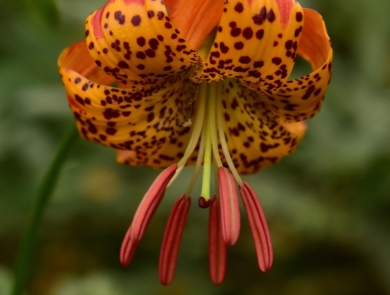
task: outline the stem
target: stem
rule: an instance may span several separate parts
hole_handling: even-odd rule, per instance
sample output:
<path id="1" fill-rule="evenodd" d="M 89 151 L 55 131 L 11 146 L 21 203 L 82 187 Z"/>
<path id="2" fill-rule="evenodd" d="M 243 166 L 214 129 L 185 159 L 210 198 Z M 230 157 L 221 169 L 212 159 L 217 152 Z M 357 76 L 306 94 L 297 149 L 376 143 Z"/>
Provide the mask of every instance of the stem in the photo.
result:
<path id="1" fill-rule="evenodd" d="M 56 154 L 51 164 L 44 177 L 38 190 L 37 195 L 21 245 L 18 252 L 16 260 L 15 273 L 13 288 L 11 292 L 12 295 L 22 295 L 25 287 L 30 268 L 32 254 L 37 233 L 44 211 L 46 208 L 57 182 L 59 175 L 71 148 L 78 137 L 78 133 L 73 122 L 72 127 L 64 134 Z"/>

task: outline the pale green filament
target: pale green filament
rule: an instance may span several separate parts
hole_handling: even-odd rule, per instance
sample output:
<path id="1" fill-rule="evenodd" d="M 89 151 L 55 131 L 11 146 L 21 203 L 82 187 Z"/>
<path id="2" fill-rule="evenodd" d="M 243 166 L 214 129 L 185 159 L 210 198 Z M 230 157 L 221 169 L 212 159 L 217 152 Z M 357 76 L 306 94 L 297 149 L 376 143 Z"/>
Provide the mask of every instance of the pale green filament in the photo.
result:
<path id="1" fill-rule="evenodd" d="M 179 166 L 176 170 L 174 175 L 169 182 L 167 186 L 168 187 L 173 183 L 180 174 L 184 168 L 184 164 L 183 166 Z"/>
<path id="2" fill-rule="evenodd" d="M 194 128 L 188 145 L 184 155 L 182 159 L 177 163 L 179 167 L 180 167 L 184 166 L 195 149 L 200 137 L 202 131 L 202 127 L 204 123 L 205 103 L 205 102 L 207 95 L 207 89 L 208 88 L 203 85 L 201 85 L 199 93 L 199 99 L 197 104 L 195 117 L 194 124 Z"/>
<path id="3" fill-rule="evenodd" d="M 199 97 L 196 104 L 196 109 L 195 114 L 194 125 L 192 133 L 190 140 L 183 157 L 178 163 L 178 168 L 175 173 L 175 174 L 170 181 L 167 186 L 168 187 L 174 182 L 181 172 L 189 158 L 192 154 L 195 149 L 200 137 L 204 123 L 205 102 L 207 95 L 207 90 L 204 85 L 200 85 Z"/>
<path id="4" fill-rule="evenodd" d="M 217 100 L 217 83 L 210 83 L 209 86 L 209 94 L 211 99 L 209 99 L 210 110 L 208 114 L 208 120 L 210 124 L 210 132 L 212 144 L 213 154 L 217 167 L 219 167 L 223 166 L 222 163 L 219 153 L 218 146 L 217 124 L 216 118 L 217 106 L 216 108 Z"/>
<path id="5" fill-rule="evenodd" d="M 190 184 L 186 193 L 186 194 L 188 197 L 191 193 L 196 183 L 197 178 L 199 174 L 201 166 L 202 166 L 202 161 L 204 153 L 205 147 L 205 129 L 206 127 L 204 126 L 201 136 L 200 142 L 198 155 L 194 170 L 194 172 L 191 179 Z"/>
<path id="6" fill-rule="evenodd" d="M 186 195 L 190 195 L 194 187 L 202 165 L 203 159 L 203 171 L 201 195 L 206 201 L 210 200 L 211 174 L 212 159 L 217 168 L 223 166 L 219 152 L 218 143 L 220 143 L 224 156 L 229 168 L 237 182 L 241 187 L 243 183 L 236 169 L 232 160 L 228 149 L 223 127 L 223 111 L 221 98 L 219 94 L 218 83 L 212 83 L 208 84 L 201 84 L 198 96 L 198 102 L 196 106 L 195 120 L 191 138 L 183 157 L 178 163 L 178 168 L 174 176 L 171 180 L 168 186 L 175 180 L 182 170 L 190 157 L 193 153 L 199 141 L 199 149 L 194 171 Z"/>
<path id="7" fill-rule="evenodd" d="M 222 99 L 219 94 L 221 93 L 217 88 L 215 99 L 216 97 L 217 103 L 217 108 L 216 112 L 217 116 L 217 125 L 219 137 L 220 142 L 224 156 L 229 168 L 235 179 L 241 188 L 243 185 L 243 183 L 236 169 L 232 160 L 228 149 L 226 140 L 223 126 L 222 105 Z M 215 87 L 221 87 L 218 83 Z"/>

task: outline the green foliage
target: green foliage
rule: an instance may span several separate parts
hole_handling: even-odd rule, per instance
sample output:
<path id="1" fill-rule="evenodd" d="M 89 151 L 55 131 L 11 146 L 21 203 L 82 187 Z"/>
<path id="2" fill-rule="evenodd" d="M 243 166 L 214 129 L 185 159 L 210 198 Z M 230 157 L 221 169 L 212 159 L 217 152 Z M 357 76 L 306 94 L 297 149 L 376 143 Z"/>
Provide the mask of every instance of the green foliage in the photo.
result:
<path id="1" fill-rule="evenodd" d="M 57 26 L 58 24 L 59 19 L 58 10 L 54 2 L 54 0 L 26 0 L 32 7 L 36 9 L 43 18 L 48 25 L 51 26 Z"/>

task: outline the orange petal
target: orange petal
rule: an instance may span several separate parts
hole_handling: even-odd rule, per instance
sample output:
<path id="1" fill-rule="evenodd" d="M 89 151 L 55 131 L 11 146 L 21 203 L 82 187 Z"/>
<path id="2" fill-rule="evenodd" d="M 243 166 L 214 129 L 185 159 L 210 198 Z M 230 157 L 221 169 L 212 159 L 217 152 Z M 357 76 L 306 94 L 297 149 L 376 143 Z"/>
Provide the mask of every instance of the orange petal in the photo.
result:
<path id="1" fill-rule="evenodd" d="M 273 111 L 283 118 L 283 121 L 290 122 L 304 121 L 314 116 L 319 111 L 328 88 L 332 72 L 332 66 L 333 52 L 323 19 L 319 13 L 310 9 L 304 9 L 304 24 L 300 41 L 298 47 L 297 53 L 308 61 L 312 65 L 313 72 L 306 76 L 289 81 L 279 87 L 275 87 L 270 84 L 257 87 L 257 90 L 263 91 L 266 95 L 262 98 Z"/>
<path id="2" fill-rule="evenodd" d="M 106 5 L 89 16 L 86 22 L 86 38 L 89 51 L 96 64 L 108 74 L 113 76 L 123 84 L 154 84 L 159 79 L 171 76 L 175 73 L 188 69 L 193 65 L 203 62 L 200 58 L 170 21 L 165 7 L 162 1 L 142 0 L 109 0 Z"/>
<path id="3" fill-rule="evenodd" d="M 312 69 L 315 70 L 323 66 L 326 62 L 330 60 L 333 55 L 333 51 L 331 45 L 326 29 L 324 21 L 319 13 L 311 9 L 303 8 L 305 24 L 303 28 L 302 36 L 299 44 L 297 53 L 311 63 Z"/>
<path id="4" fill-rule="evenodd" d="M 129 89 L 125 89 L 106 86 L 114 82 L 114 77 L 107 75 L 97 66 L 89 55 L 85 42 L 80 42 L 63 51 L 59 59 L 60 73 L 67 93 L 70 106 L 75 115 L 77 126 L 81 134 L 85 139 L 118 149 L 127 150 L 117 157 L 119 162 L 134 165 L 145 165 L 160 168 L 164 168 L 181 159 L 191 135 L 192 126 L 186 127 L 182 124 L 190 119 L 194 113 L 196 86 L 186 78 L 185 73 L 180 73 L 156 84 L 147 86 L 135 85 Z"/>
<path id="5" fill-rule="evenodd" d="M 193 1 L 183 0 L 168 1 L 168 3 L 171 8 L 169 15 L 173 23 L 185 38 L 188 43 L 194 48 L 198 48 L 202 43 L 206 37 L 219 22 L 223 9 L 223 0 L 197 0 Z"/>
<path id="6" fill-rule="evenodd" d="M 87 49 L 85 41 L 82 41 L 74 44 L 63 50 L 59 57 L 58 62 L 61 77 L 63 78 L 63 82 L 66 88 L 69 83 L 74 83 L 74 81 L 69 81 L 70 77 L 66 77 L 62 76 L 67 74 L 65 69 L 71 69 L 76 72 L 83 76 L 86 76 L 93 82 L 105 85 L 108 85 L 114 82 L 116 80 L 111 76 L 107 75 L 104 71 L 97 66 L 95 62 L 90 56 Z"/>
<path id="7" fill-rule="evenodd" d="M 220 110 L 223 115 L 224 130 L 227 139 L 227 143 L 231 156 L 237 170 L 241 174 L 247 174 L 256 172 L 263 168 L 274 164 L 278 162 L 284 157 L 290 154 L 295 150 L 301 139 L 304 133 L 304 125 L 294 126 L 285 125 L 260 99 L 259 93 L 245 87 L 236 80 L 230 79 L 226 79 L 218 83 L 218 92 L 220 104 Z"/>
<path id="8" fill-rule="evenodd" d="M 164 3 L 167 8 L 171 8 L 172 5 L 175 0 L 165 0 Z"/>
<path id="9" fill-rule="evenodd" d="M 303 121 L 298 122 L 286 123 L 283 124 L 284 128 L 285 128 L 292 133 L 297 135 L 298 139 L 299 142 L 302 137 L 303 137 L 307 129 L 307 126 L 305 122 Z"/>
<path id="10" fill-rule="evenodd" d="M 295 0 L 282 0 L 244 1 L 230 0 L 225 2 L 224 12 L 219 23 L 218 32 L 202 73 L 197 76 L 193 81 L 218 81 L 227 77 L 236 78 L 243 82 L 254 84 L 264 81 L 276 84 L 286 81 L 293 67 L 300 34 L 299 29 L 302 25 L 302 8 Z"/>

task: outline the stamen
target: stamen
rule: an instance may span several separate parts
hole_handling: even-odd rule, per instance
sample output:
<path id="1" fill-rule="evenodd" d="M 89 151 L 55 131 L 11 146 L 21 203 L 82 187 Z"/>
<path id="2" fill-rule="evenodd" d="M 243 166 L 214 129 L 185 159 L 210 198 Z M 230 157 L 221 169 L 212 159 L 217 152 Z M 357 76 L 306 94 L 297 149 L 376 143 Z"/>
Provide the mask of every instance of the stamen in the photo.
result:
<path id="1" fill-rule="evenodd" d="M 205 102 L 207 95 L 207 89 L 206 85 L 202 84 L 200 87 L 199 96 L 199 103 L 197 104 L 197 108 L 195 116 L 193 131 L 191 137 L 184 155 L 181 160 L 177 163 L 179 167 L 184 167 L 186 163 L 192 154 L 196 147 L 199 141 L 200 136 L 201 134 L 204 121 L 205 107 Z"/>
<path id="2" fill-rule="evenodd" d="M 167 186 L 168 187 L 175 181 L 180 174 L 184 168 L 184 166 L 182 166 L 180 167 L 176 170 L 174 175 L 169 182 Z"/>
<path id="3" fill-rule="evenodd" d="M 165 192 L 167 185 L 173 176 L 177 168 L 177 164 L 173 164 L 160 173 L 144 196 L 141 202 L 138 207 L 133 219 L 132 223 L 127 233 L 125 238 L 124 243 L 126 242 L 126 238 L 130 238 L 134 242 L 139 241 L 141 238 L 153 215 L 157 208 Z"/>
<path id="4" fill-rule="evenodd" d="M 223 127 L 224 126 L 222 112 L 222 103 L 220 93 L 217 88 L 215 96 L 217 101 L 217 109 L 216 111 L 219 139 L 225 159 L 231 172 L 239 185 L 241 187 L 243 186 L 243 182 L 236 169 L 232 160 L 228 149 L 225 135 Z M 217 87 L 222 87 L 217 85 L 221 84 L 219 83 L 214 83 L 216 88 Z"/>
<path id="5" fill-rule="evenodd" d="M 214 197 L 211 200 L 209 215 L 209 266 L 211 279 L 214 284 L 221 284 L 224 279 L 226 271 L 226 266 L 227 246 L 224 241 L 222 233 L 220 213 L 219 203 L 214 195 Z"/>
<path id="6" fill-rule="evenodd" d="M 258 261 L 259 268 L 264 272 L 268 271 L 271 267 L 273 262 L 273 252 L 270 234 L 269 231 L 265 216 L 262 209 L 259 201 L 255 193 L 248 183 L 244 181 L 243 186 L 240 190 L 241 195 L 244 205 L 245 209 L 247 213 L 256 250 Z"/>
<path id="7" fill-rule="evenodd" d="M 194 170 L 194 172 L 192 176 L 188 190 L 187 189 L 186 195 L 191 195 L 191 193 L 196 183 L 200 170 L 201 169 L 205 146 L 205 133 L 203 129 L 201 136 L 199 147 L 198 155 Z"/>
<path id="8" fill-rule="evenodd" d="M 180 245 L 181 239 L 191 202 L 191 198 L 187 197 L 186 195 L 182 195 L 175 203 L 171 211 L 164 234 L 164 236 L 160 253 L 159 266 L 159 277 L 162 284 L 166 285 L 170 284 L 173 278 Z"/>
<path id="9" fill-rule="evenodd" d="M 208 120 L 210 123 L 210 134 L 212 143 L 213 153 L 214 159 L 217 166 L 218 167 L 223 167 L 219 152 L 218 145 L 217 124 L 216 116 L 217 108 L 216 106 L 217 102 L 217 89 L 215 84 L 218 84 L 216 83 L 211 83 L 209 86 L 209 94 L 211 99 L 209 101 L 209 107 Z"/>
<path id="10" fill-rule="evenodd" d="M 137 241 L 131 241 L 130 236 L 129 236 L 131 232 L 131 225 L 128 231 L 127 230 L 126 236 L 121 246 L 120 253 L 120 261 L 123 266 L 128 266 L 130 263 L 134 255 L 139 242 Z"/>
<path id="11" fill-rule="evenodd" d="M 218 167 L 218 175 L 219 191 L 221 212 L 222 230 L 224 240 L 226 244 L 230 245 L 234 245 L 238 239 L 240 230 L 240 214 L 238 196 L 236 184 L 235 180 L 233 176 L 227 168 L 223 167 Z"/>
<path id="12" fill-rule="evenodd" d="M 204 117 L 205 109 L 205 102 L 207 95 L 207 90 L 205 85 L 197 86 L 196 95 L 198 92 L 199 87 L 200 89 L 199 98 L 199 102 L 197 105 L 197 110 L 195 116 L 195 122 L 194 126 L 190 140 L 183 157 L 182 156 L 181 160 L 177 163 L 179 168 L 177 169 L 175 174 L 169 183 L 168 187 L 174 182 L 184 168 L 185 165 L 189 158 L 192 154 L 196 147 L 199 141 L 199 137 L 203 134 Z M 187 191 L 187 195 L 190 195 L 197 178 L 199 171 L 201 163 L 198 166 L 198 162 L 195 168 L 194 174 L 191 180 L 189 188 Z M 203 153 L 201 148 L 198 153 Z M 202 160 L 203 154 L 201 158 Z M 201 141 L 202 144 L 202 138 Z"/>

